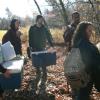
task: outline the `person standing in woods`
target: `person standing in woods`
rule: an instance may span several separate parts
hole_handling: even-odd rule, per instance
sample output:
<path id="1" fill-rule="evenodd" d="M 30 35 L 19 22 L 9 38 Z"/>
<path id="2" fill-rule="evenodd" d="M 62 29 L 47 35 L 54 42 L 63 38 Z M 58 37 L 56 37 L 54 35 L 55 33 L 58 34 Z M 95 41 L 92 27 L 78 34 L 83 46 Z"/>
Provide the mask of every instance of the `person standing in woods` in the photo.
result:
<path id="1" fill-rule="evenodd" d="M 69 52 L 71 49 L 71 43 L 74 32 L 76 28 L 80 21 L 80 14 L 76 11 L 72 13 L 72 23 L 69 25 L 67 27 L 63 35 L 64 41 L 68 49 Z"/>
<path id="2" fill-rule="evenodd" d="M 50 46 L 54 47 L 53 46 L 52 40 L 53 40 L 50 32 L 47 28 L 44 23 L 45 23 L 43 16 L 39 15 L 37 15 L 36 20 L 36 24 L 30 27 L 29 32 L 29 46 L 32 51 L 33 52 L 37 51 L 41 51 L 45 50 L 46 46 L 46 41 L 48 41 L 48 44 L 49 42 Z M 46 89 L 45 84 L 47 80 L 47 71 L 46 66 L 35 66 L 37 67 L 33 66 L 36 68 L 36 78 L 34 84 L 34 92 L 36 92 L 38 84 L 41 78 L 40 92 L 39 90 L 39 92 L 40 94 L 45 92 L 45 87 Z"/>
<path id="3" fill-rule="evenodd" d="M 22 55 L 22 48 L 21 41 L 21 37 L 20 37 L 22 33 L 19 31 L 19 27 L 20 23 L 18 19 L 12 19 L 11 23 L 10 24 L 10 28 L 4 36 L 3 36 L 2 40 L 2 44 L 6 43 L 6 42 L 10 41 L 14 48 L 16 54 L 18 55 L 18 54 Z"/>
<path id="4" fill-rule="evenodd" d="M 77 91 L 72 88 L 73 100 L 91 100 L 90 98 L 91 90 L 92 92 L 93 83 L 97 90 L 100 91 L 100 78 L 97 76 L 100 76 L 100 53 L 98 49 L 92 42 L 91 40 L 90 42 L 90 38 L 94 30 L 93 24 L 90 22 L 84 21 L 80 23 L 79 23 L 77 27 L 74 35 L 72 41 L 72 48 L 79 48 L 81 55 L 83 63 L 84 61 L 85 67 L 85 72 L 90 76 L 89 80 L 87 77 L 88 81 L 88 82 L 85 87 L 80 87 Z M 83 82 L 82 79 L 81 82 Z M 65 76 L 67 76 L 66 74 Z"/>

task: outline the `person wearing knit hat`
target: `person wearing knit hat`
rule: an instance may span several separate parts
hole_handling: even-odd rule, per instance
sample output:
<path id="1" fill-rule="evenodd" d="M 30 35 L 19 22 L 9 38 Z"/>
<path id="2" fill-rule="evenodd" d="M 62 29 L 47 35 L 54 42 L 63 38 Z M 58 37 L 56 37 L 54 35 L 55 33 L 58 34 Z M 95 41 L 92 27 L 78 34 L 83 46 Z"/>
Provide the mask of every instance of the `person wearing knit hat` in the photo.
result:
<path id="1" fill-rule="evenodd" d="M 47 43 L 49 43 L 51 47 L 53 47 L 53 43 L 52 40 L 53 40 L 50 32 L 47 28 L 45 24 L 45 20 L 44 20 L 43 16 L 39 15 L 37 15 L 36 20 L 36 24 L 30 27 L 29 32 L 29 45 L 32 51 L 35 52 L 36 50 L 36 52 L 45 50 L 47 41 L 49 42 Z M 47 71 L 46 66 L 37 66 L 39 67 L 34 66 L 36 69 L 36 78 L 34 84 L 34 89 L 33 87 L 34 91 L 34 94 L 37 90 L 38 84 L 41 79 L 40 89 L 39 91 L 40 95 L 42 92 L 44 95 L 45 89 L 45 84 L 47 80 Z"/>

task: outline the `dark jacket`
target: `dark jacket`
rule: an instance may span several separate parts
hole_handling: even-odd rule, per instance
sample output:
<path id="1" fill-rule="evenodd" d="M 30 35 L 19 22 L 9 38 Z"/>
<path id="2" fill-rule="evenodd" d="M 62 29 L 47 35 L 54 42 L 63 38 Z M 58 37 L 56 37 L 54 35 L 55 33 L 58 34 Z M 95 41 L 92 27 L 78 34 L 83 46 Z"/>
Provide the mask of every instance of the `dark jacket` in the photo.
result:
<path id="1" fill-rule="evenodd" d="M 87 40 L 82 40 L 79 45 L 80 51 L 81 51 L 82 57 L 85 63 L 88 67 L 90 70 L 91 68 L 94 69 L 100 65 L 100 54 L 96 46 Z"/>
<path id="2" fill-rule="evenodd" d="M 68 25 L 66 30 L 65 31 L 63 35 L 64 41 L 65 43 L 73 41 L 72 40 L 72 39 L 74 32 L 76 28 L 76 24 L 75 26 L 73 22 L 72 24 Z"/>
<path id="3" fill-rule="evenodd" d="M 32 47 L 33 51 L 37 50 L 35 51 L 39 50 L 43 50 L 46 46 L 46 42 L 48 39 L 49 44 L 52 46 L 53 46 L 52 41 L 52 37 L 50 33 L 47 28 L 43 26 L 39 27 L 38 28 L 35 24 L 34 26 L 31 26 L 29 32 L 29 46 Z"/>
<path id="4" fill-rule="evenodd" d="M 21 51 L 22 46 L 21 45 L 21 41 L 20 37 L 17 36 L 16 33 L 17 32 L 19 31 L 13 29 L 9 29 L 5 35 L 3 37 L 2 42 L 3 44 L 9 41 L 10 41 L 13 46 L 15 50 L 16 54 L 21 54 L 22 56 L 22 49 Z"/>
<path id="5" fill-rule="evenodd" d="M 86 66 L 86 70 L 89 74 L 90 73 L 92 80 L 95 85 L 96 89 L 98 89 L 99 92 L 100 90 L 100 76 L 99 78 L 100 74 L 100 54 L 97 48 L 97 47 L 87 40 L 83 39 L 78 43 L 80 44 L 76 44 L 72 47 L 78 47 L 80 50 L 82 57 L 83 60 Z"/>

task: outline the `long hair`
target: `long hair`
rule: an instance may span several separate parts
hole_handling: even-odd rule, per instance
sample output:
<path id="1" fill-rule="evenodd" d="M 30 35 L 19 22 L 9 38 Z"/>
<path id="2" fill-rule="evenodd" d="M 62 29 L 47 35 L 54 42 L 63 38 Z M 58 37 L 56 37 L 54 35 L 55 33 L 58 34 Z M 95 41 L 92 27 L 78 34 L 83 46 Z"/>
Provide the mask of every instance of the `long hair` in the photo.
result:
<path id="1" fill-rule="evenodd" d="M 78 45 L 79 42 L 83 39 L 88 40 L 86 30 L 89 25 L 93 25 L 92 24 L 91 22 L 83 21 L 84 22 L 80 22 L 77 27 L 74 34 L 73 38 L 72 43 L 73 46 Z"/>
<path id="2" fill-rule="evenodd" d="M 19 20 L 16 19 L 12 19 L 11 23 L 10 24 L 11 29 L 16 30 L 15 26 L 15 22 Z"/>

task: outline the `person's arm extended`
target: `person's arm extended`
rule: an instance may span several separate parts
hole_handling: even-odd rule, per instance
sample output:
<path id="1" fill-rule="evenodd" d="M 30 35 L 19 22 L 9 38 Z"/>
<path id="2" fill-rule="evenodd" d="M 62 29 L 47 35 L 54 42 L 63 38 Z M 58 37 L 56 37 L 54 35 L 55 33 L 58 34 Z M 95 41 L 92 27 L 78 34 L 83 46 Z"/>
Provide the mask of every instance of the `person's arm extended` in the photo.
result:
<path id="1" fill-rule="evenodd" d="M 45 27 L 47 39 L 51 47 L 52 46 L 53 48 L 53 41 L 52 34 L 51 36 L 50 30 L 49 30 L 46 28 Z"/>

